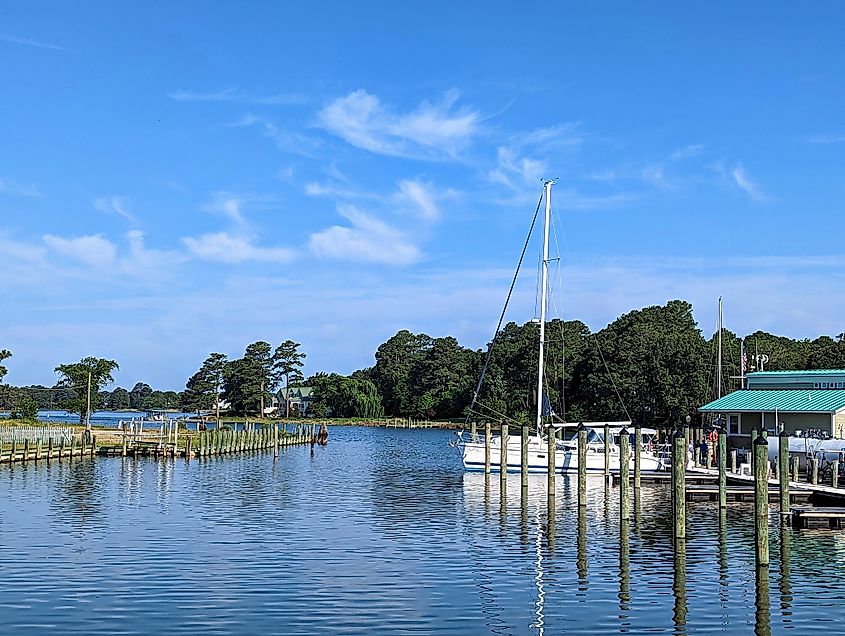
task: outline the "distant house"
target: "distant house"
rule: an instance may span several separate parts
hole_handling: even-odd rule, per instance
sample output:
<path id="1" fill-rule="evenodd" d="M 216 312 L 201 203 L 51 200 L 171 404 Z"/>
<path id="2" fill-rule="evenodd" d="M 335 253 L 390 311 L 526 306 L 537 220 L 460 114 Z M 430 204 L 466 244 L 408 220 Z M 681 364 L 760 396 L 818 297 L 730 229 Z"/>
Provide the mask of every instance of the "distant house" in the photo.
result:
<path id="1" fill-rule="evenodd" d="M 280 415 L 284 415 L 286 411 L 285 406 L 286 401 L 289 405 L 289 412 L 291 416 L 305 416 L 308 412 L 309 408 L 315 399 L 314 390 L 310 387 L 292 387 L 281 389 L 277 395 Z"/>
<path id="2" fill-rule="evenodd" d="M 730 447 L 746 447 L 750 445 L 751 430 L 760 427 L 761 422 L 770 435 L 778 434 L 781 423 L 788 434 L 793 434 L 815 428 L 836 438 L 845 438 L 845 369 L 831 370 L 781 371 L 767 371 L 750 373 L 747 377 L 747 389 L 735 391 L 699 408 L 699 412 L 722 416 L 726 423 Z"/>

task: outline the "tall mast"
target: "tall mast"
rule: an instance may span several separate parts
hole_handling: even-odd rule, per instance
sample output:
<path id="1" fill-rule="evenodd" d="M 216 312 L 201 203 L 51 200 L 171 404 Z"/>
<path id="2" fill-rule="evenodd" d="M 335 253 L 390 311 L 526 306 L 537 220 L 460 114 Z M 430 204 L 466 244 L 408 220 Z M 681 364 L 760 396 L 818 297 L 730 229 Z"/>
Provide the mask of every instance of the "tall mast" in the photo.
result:
<path id="1" fill-rule="evenodd" d="M 551 207 L 551 192 L 553 181 L 549 180 L 545 182 L 545 207 L 541 285 L 540 321 L 539 326 L 539 350 L 536 425 L 538 434 L 542 431 L 543 397 L 544 375 L 544 351 L 547 296 L 548 263 L 549 241 L 549 231 Z"/>
<path id="2" fill-rule="evenodd" d="M 719 296 L 718 307 L 718 348 L 717 371 L 717 399 L 722 397 L 722 331 L 723 327 L 722 306 L 722 298 Z"/>

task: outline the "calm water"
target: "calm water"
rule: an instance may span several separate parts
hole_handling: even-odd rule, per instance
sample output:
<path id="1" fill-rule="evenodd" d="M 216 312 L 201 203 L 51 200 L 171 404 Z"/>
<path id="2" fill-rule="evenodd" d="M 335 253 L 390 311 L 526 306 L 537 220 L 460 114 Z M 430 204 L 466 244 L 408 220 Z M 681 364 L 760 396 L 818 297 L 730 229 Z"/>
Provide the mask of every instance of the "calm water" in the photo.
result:
<path id="1" fill-rule="evenodd" d="M 685 568 L 675 568 L 667 514 L 668 488 L 644 486 L 641 506 L 628 526 L 619 526 L 615 487 L 606 496 L 601 479 L 590 481 L 590 505 L 580 520 L 568 480 L 562 477 L 550 523 L 543 476 L 532 477 L 527 502 L 521 500 L 518 475 L 511 476 L 506 501 L 501 500 L 497 475 L 486 488 L 483 475 L 465 475 L 444 431 L 334 428 L 329 445 L 310 457 L 308 448 L 285 449 L 275 465 L 271 453 L 192 462 L 107 459 L 0 468 L 0 614 L 4 631 L 39 633 L 55 628 L 64 633 L 419 633 L 470 634 L 647 633 L 807 633 L 821 629 L 833 634 L 845 630 L 845 533 L 826 531 L 779 532 L 773 528 L 771 565 L 767 580 L 755 581 L 751 507 L 731 504 L 723 531 L 713 504 L 691 504 Z"/>

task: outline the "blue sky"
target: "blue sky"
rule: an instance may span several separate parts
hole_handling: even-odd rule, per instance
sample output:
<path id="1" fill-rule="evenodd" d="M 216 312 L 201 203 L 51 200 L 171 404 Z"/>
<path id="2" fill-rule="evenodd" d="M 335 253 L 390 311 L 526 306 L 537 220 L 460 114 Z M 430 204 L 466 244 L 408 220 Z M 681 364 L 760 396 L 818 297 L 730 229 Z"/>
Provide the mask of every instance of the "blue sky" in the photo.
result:
<path id="1" fill-rule="evenodd" d="M 6 256 L 0 277 L 4 306 L 0 345 L 11 350 L 8 383 L 53 383 L 53 366 L 93 354 L 119 361 L 118 382 L 179 389 L 211 350 L 238 356 L 250 341 L 295 339 L 308 355 L 306 371 L 349 371 L 371 365 L 375 348 L 400 328 L 455 338 L 479 348 L 490 338 L 544 176 L 556 178 L 554 206 L 563 219 L 563 314 L 599 329 L 624 311 L 677 298 L 691 300 L 703 331 L 712 333 L 717 296 L 725 299 L 726 326 L 743 334 L 760 328 L 797 338 L 844 332 L 842 204 L 845 187 L 845 64 L 841 34 L 845 6 L 823 1 L 801 9 L 790 3 L 485 3 L 483 12 L 467 3 L 130 3 L 1 2 L 0 7 L 0 250 Z M 521 322 L 533 316 L 534 284 L 528 271 L 509 317 Z"/>

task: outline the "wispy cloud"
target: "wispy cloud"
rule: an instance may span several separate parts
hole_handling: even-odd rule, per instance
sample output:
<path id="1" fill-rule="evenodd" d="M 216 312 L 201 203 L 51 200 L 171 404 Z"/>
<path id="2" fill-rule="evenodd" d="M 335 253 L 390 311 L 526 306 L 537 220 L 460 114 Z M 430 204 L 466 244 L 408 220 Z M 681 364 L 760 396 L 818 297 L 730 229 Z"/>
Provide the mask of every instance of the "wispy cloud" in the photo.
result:
<path id="1" fill-rule="evenodd" d="M 267 95 L 258 95 L 247 93 L 231 88 L 209 92 L 199 92 L 187 90 L 178 90 L 168 93 L 168 97 L 178 102 L 222 102 L 245 103 L 264 105 L 292 105 L 305 104 L 309 101 L 305 96 L 294 93 L 283 93 Z"/>
<path id="2" fill-rule="evenodd" d="M 38 198 L 42 196 L 38 189 L 33 186 L 25 185 L 19 183 L 13 180 L 5 179 L 0 179 L 0 193 L 4 193 L 19 196 Z"/>
<path id="3" fill-rule="evenodd" d="M 137 219 L 129 210 L 129 198 L 118 196 L 112 196 L 110 197 L 101 197 L 94 200 L 94 207 L 99 211 L 108 214 L 116 215 L 134 224 L 137 223 Z"/>
<path id="4" fill-rule="evenodd" d="M 317 158 L 317 151 L 321 144 L 320 140 L 298 132 L 292 132 L 281 128 L 266 117 L 257 116 L 251 113 L 247 113 L 239 120 L 230 124 L 229 127 L 254 127 L 259 129 L 264 136 L 272 140 L 281 151 L 302 155 L 309 158 Z"/>
<path id="5" fill-rule="evenodd" d="M 47 234 L 42 238 L 45 244 L 56 253 L 92 266 L 106 266 L 111 264 L 116 260 L 117 248 L 115 244 L 100 234 L 68 238 Z"/>
<path id="6" fill-rule="evenodd" d="M 768 198 L 758 185 L 749 178 L 741 164 L 739 164 L 730 172 L 734 182 L 753 202 L 762 202 L 767 200 Z"/>
<path id="7" fill-rule="evenodd" d="M 460 152 L 467 148 L 480 129 L 480 116 L 478 112 L 468 108 L 454 108 L 458 96 L 455 91 L 449 91 L 439 103 L 423 102 L 413 111 L 405 113 L 397 112 L 392 106 L 382 103 L 378 97 L 363 90 L 357 90 L 332 102 L 323 108 L 318 117 L 319 125 L 354 146 L 378 154 L 401 157 L 438 160 L 457 157 Z"/>
<path id="8" fill-rule="evenodd" d="M 817 144 L 833 144 L 845 142 L 845 135 L 840 134 L 838 135 L 819 135 L 813 136 L 806 138 L 806 143 Z"/>
<path id="9" fill-rule="evenodd" d="M 245 199 L 224 191 L 218 191 L 213 193 L 212 200 L 203 207 L 204 211 L 220 214 L 240 225 L 246 224 L 242 212 Z"/>
<path id="10" fill-rule="evenodd" d="M 5 34 L 0 34 L 0 41 L 9 43 L 56 51 L 66 51 L 65 47 L 28 38 L 18 37 Z"/>
<path id="11" fill-rule="evenodd" d="M 187 237 L 182 239 L 191 254 L 196 257 L 205 260 L 233 264 L 251 261 L 273 263 L 289 263 L 295 256 L 295 252 L 291 249 L 280 247 L 264 247 L 255 245 L 249 237 L 220 232 L 204 234 L 198 237 Z"/>
<path id="12" fill-rule="evenodd" d="M 403 232 L 364 212 L 351 205 L 338 206 L 339 213 L 349 221 L 349 226 L 333 226 L 325 230 L 312 234 L 309 240 L 309 246 L 313 253 L 322 258 L 399 265 L 407 265 L 418 261 L 421 256 L 419 248 L 409 240 Z"/>

